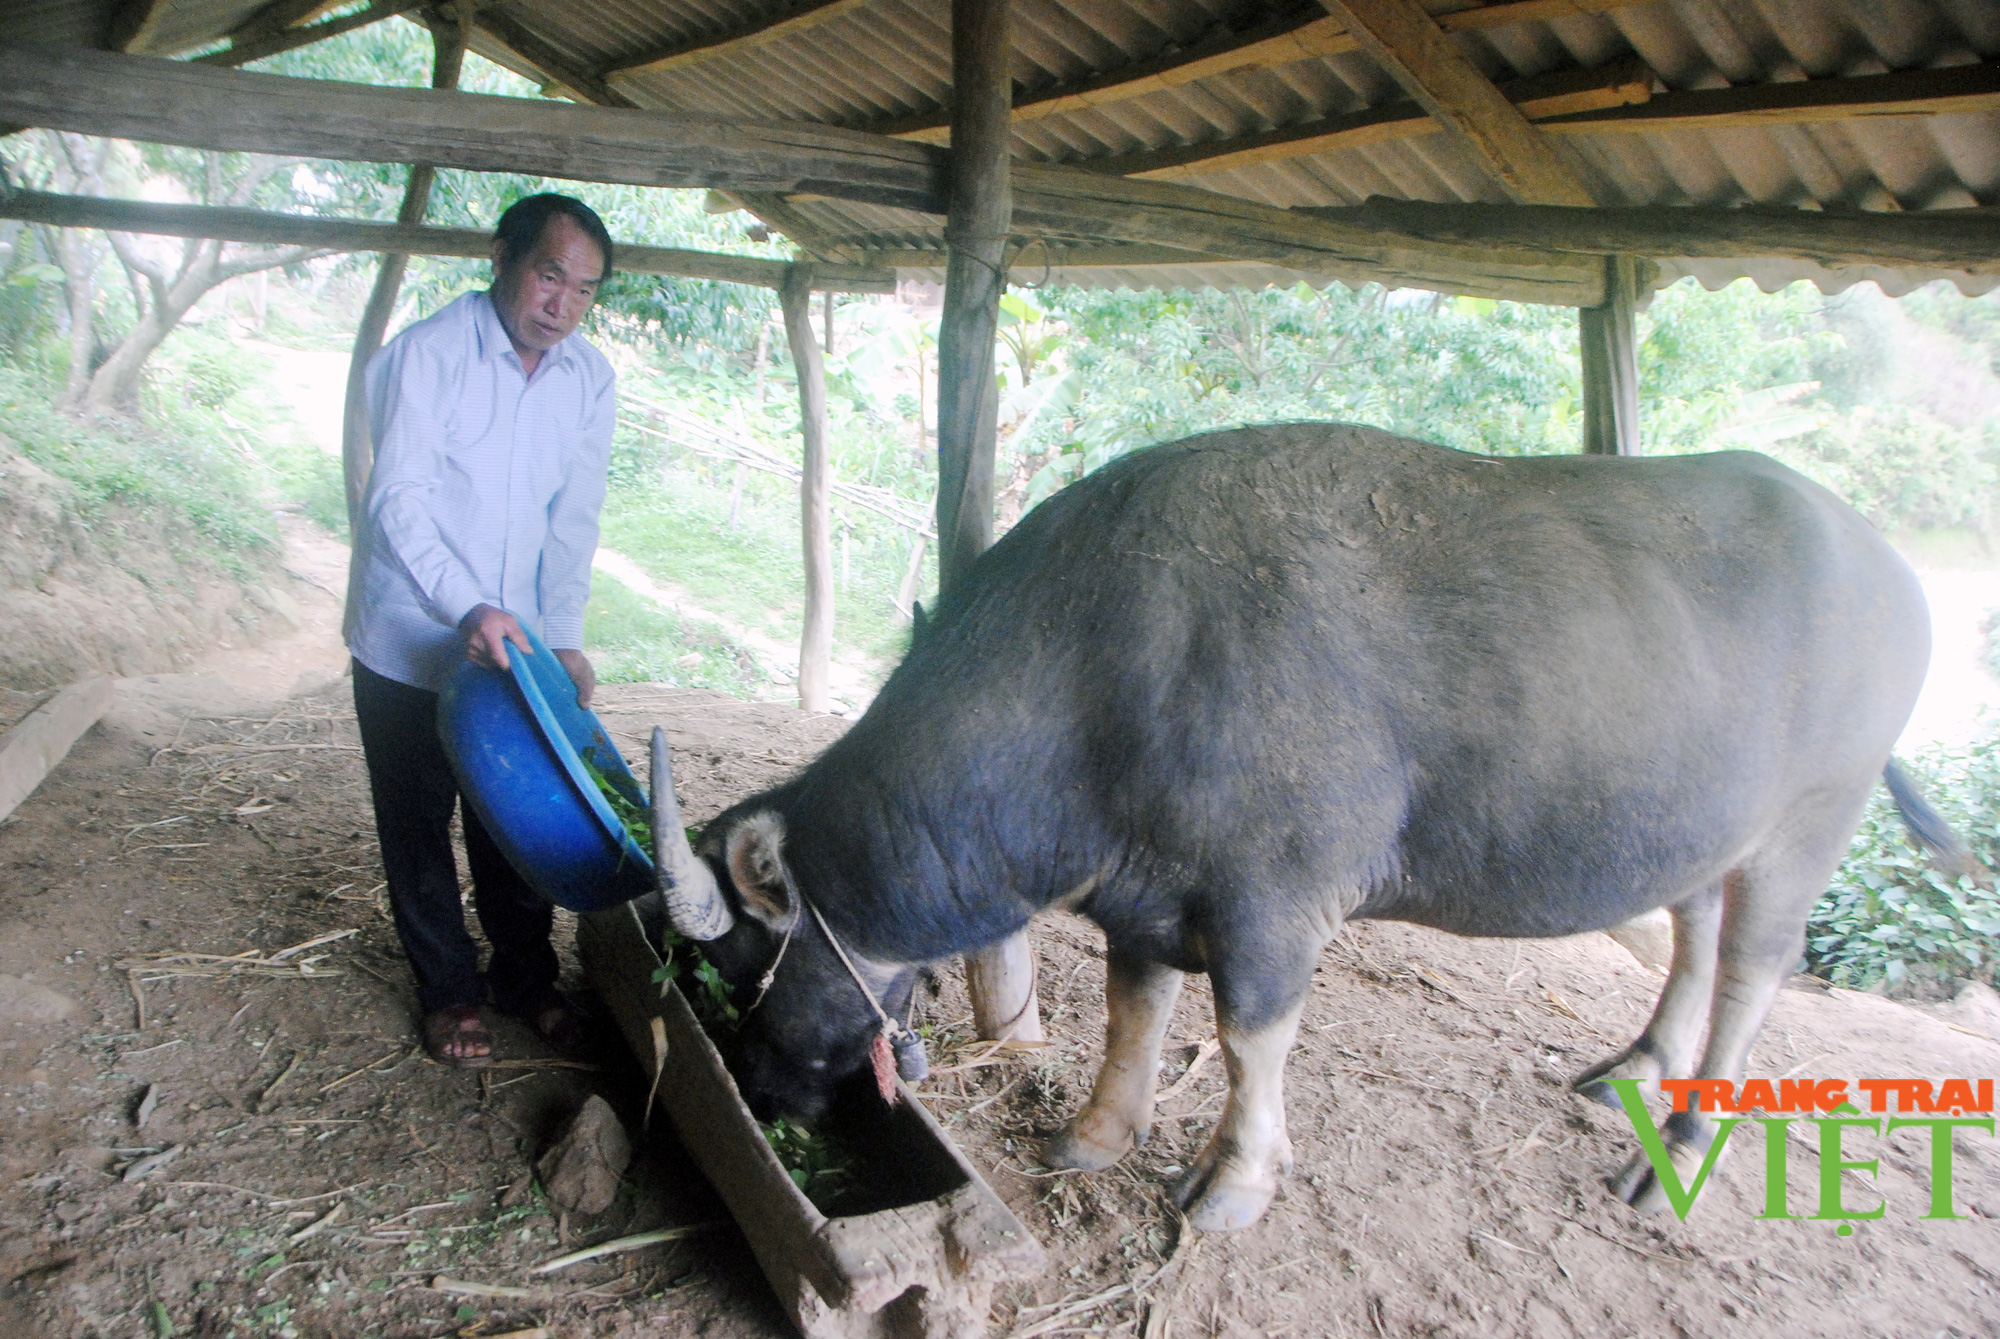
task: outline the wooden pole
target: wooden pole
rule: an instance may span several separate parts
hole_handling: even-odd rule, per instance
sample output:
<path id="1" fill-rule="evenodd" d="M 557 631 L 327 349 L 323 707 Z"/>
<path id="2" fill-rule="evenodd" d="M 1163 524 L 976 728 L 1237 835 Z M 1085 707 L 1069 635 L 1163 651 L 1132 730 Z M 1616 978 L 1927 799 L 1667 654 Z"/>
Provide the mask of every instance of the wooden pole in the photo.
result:
<path id="1" fill-rule="evenodd" d="M 828 413 L 823 359 L 811 324 L 811 265 L 795 265 L 779 292 L 789 348 L 797 371 L 804 445 L 800 486 L 805 587 L 805 611 L 799 661 L 798 682 L 801 708 L 823 713 L 832 707 L 828 683 L 835 598 L 830 543 L 830 498 L 828 457 Z"/>
<path id="2" fill-rule="evenodd" d="M 366 502 L 366 492 L 373 456 L 364 380 L 367 363 L 382 346 L 408 263 L 408 253 L 384 253 L 355 338 L 346 386 L 342 439 L 343 470 L 351 537 L 359 535 Z M 470 32 L 471 6 L 462 2 L 451 7 L 449 18 L 433 21 L 434 63 L 432 85 L 436 90 L 456 87 Z M 409 228 L 422 223 L 435 177 L 435 167 L 419 163 L 412 167 L 398 214 L 398 224 Z"/>
<path id="3" fill-rule="evenodd" d="M 945 234 L 948 251 L 944 301 L 938 336 L 938 527 L 941 600 L 949 600 L 955 585 L 992 540 L 998 391 L 993 357 L 1000 301 L 1005 289 L 1005 248 L 1012 217 L 1010 162 L 1011 44 L 1008 0 L 952 0 L 953 97 L 951 136 L 953 150 Z M 967 983 L 979 1037 L 1042 1040 L 1032 947 L 1025 932 L 966 958 Z"/>
<path id="4" fill-rule="evenodd" d="M 1011 94 L 1009 0 L 954 0 L 952 14 L 953 77 L 952 156 L 945 235 L 948 251 L 944 301 L 939 330 L 938 446 L 939 460 L 938 530 L 942 596 L 946 599 L 959 577 L 991 542 L 998 395 L 993 358 L 999 301 L 1005 286 L 1004 252 L 1012 213 L 1009 156 Z"/>
<path id="5" fill-rule="evenodd" d="M 1635 323 L 1636 303 L 1636 263 L 1631 256 L 1606 256 L 1605 304 L 1578 309 L 1584 401 L 1583 450 L 1586 454 L 1641 455 Z"/>

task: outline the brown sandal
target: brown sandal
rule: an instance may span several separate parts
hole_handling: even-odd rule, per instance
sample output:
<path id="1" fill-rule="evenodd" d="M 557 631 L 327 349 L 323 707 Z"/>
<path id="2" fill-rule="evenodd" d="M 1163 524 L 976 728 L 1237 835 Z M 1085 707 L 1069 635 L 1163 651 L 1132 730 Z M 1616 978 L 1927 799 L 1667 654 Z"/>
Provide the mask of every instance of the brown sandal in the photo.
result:
<path id="1" fill-rule="evenodd" d="M 493 1039 L 475 1005 L 457 1005 L 433 1011 L 422 1019 L 421 1033 L 424 1049 L 432 1060 L 442 1065 L 458 1068 L 484 1068 L 491 1064 L 493 1056 Z M 467 1048 L 477 1053 L 465 1054 Z"/>

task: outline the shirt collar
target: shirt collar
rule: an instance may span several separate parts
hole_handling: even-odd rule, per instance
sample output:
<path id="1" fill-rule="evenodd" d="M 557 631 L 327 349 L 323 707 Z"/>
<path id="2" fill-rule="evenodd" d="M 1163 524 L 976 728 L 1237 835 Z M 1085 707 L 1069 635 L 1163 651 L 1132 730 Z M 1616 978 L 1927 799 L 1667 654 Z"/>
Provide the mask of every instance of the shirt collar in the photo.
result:
<path id="1" fill-rule="evenodd" d="M 512 351 L 512 344 L 498 315 L 489 289 L 471 295 L 475 307 L 474 326 L 481 361 L 490 361 Z M 571 357 L 570 346 L 575 337 L 573 333 L 544 353 L 538 374 L 543 366 L 560 367 Z"/>

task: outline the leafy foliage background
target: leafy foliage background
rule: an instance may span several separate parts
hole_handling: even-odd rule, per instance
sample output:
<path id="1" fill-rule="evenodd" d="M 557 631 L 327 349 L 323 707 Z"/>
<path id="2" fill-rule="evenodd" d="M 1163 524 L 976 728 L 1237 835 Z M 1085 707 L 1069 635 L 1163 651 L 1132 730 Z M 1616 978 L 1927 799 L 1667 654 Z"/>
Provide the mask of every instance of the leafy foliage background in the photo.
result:
<path id="1" fill-rule="evenodd" d="M 1878 791 L 1829 890 L 1813 910 L 1808 924 L 1807 963 L 1815 974 L 1857 989 L 1878 985 L 1921 994 L 1948 993 L 1955 981 L 1970 979 L 2000 984 L 2000 892 L 1966 878 L 1952 879 L 1929 867 L 1925 856 L 1911 842 L 1886 794 Z M 1903 760 L 1914 780 L 1990 869 L 2000 864 L 2000 729 L 1995 727 L 1965 747 L 1933 749 Z"/>

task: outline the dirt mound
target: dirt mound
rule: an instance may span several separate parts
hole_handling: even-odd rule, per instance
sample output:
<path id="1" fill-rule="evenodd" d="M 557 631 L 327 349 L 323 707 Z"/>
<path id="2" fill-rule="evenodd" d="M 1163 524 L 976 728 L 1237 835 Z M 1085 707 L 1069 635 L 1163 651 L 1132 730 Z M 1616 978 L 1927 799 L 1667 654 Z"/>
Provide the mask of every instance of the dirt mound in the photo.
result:
<path id="1" fill-rule="evenodd" d="M 113 505 L 87 513 L 73 486 L 17 454 L 0 438 L 0 629 L 0 686 L 32 690 L 57 686 L 90 674 L 139 675 L 183 669 L 212 645 L 244 642 L 295 623 L 296 602 L 276 564 L 241 583 L 192 556 L 185 536 L 172 521 L 153 510 Z"/>
<path id="2" fill-rule="evenodd" d="M 142 703 L 94 732 L 0 831 L 0 973 L 75 1003 L 0 1027 L 0 1321 L 24 1338 L 157 1333 L 307 1336 L 484 1334 L 542 1326 L 559 1336 L 785 1336 L 789 1330 L 739 1237 L 726 1221 L 677 1242 L 536 1276 L 528 1270 L 562 1250 L 662 1226 L 723 1221 L 719 1206 L 660 1122 L 640 1138 L 643 1085 L 608 1028 L 593 1070 L 561 1065 L 518 1025 L 499 1023 L 500 1066 L 477 1074 L 429 1065 L 413 1047 L 407 974 L 386 915 L 350 707 L 336 692 L 252 710 L 220 680 L 165 678 L 125 686 Z M 1191 979 L 1168 1038 L 1165 1099 L 1150 1142 L 1111 1170 L 1088 1176 L 1042 1169 L 1035 1145 L 1087 1095 L 1104 1028 L 1102 939 L 1085 922 L 1052 916 L 1035 933 L 1050 1048 L 1008 1057 L 975 1043 L 956 971 L 922 1007 L 936 1066 L 923 1098 L 1050 1251 L 1049 1273 L 998 1298 L 992 1332 L 1012 1335 L 1305 1336 L 2000 1334 L 2000 1154 L 1984 1132 L 1959 1134 L 1953 1220 L 1929 1219 L 1930 1133 L 1848 1133 L 1843 1156 L 1881 1166 L 1837 1176 L 1849 1208 L 1886 1213 L 1850 1224 L 1813 1219 L 1821 1188 L 1816 1144 L 1801 1123 L 1787 1155 L 1793 1219 L 1764 1219 L 1766 1159 L 1758 1129 L 1743 1128 L 1687 1221 L 1636 1218 L 1600 1182 L 1634 1147 L 1625 1117 L 1572 1096 L 1567 1077 L 1634 1035 L 1661 979 L 1600 935 L 1550 942 L 1471 941 L 1393 924 L 1355 926 L 1331 947 L 1317 975 L 1289 1072 L 1289 1125 L 1298 1165 L 1264 1223 L 1240 1235 L 1198 1238 L 1181 1231 L 1161 1186 L 1199 1147 L 1225 1101 L 1220 1061 L 1189 1069 L 1214 1031 L 1206 985 Z M 1850 991 L 1785 990 L 1750 1067 L 1766 1077 L 1979 1079 L 2000 1073 L 2000 1046 L 1963 1023 Z M 782 777 L 827 744 L 844 722 L 692 691 L 612 684 L 602 714 L 634 758 L 655 721 L 670 732 L 691 823 Z M 605 1214 L 562 1216 L 531 1187 L 532 1160 L 592 1091 L 612 1101 L 639 1146 L 631 1174 Z M 236 968 L 183 956 L 256 952 Z"/>

